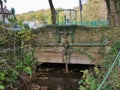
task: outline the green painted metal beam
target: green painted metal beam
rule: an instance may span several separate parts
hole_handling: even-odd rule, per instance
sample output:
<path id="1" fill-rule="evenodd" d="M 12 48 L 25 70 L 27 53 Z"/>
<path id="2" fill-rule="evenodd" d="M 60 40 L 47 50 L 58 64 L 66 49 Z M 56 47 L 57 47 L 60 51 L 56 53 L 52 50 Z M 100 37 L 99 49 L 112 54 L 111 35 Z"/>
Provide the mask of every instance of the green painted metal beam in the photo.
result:
<path id="1" fill-rule="evenodd" d="M 105 46 L 107 44 L 103 43 L 70 43 L 66 46 L 71 47 L 96 47 Z M 49 47 L 63 47 L 67 44 L 59 43 L 50 43 L 46 44 L 39 44 L 35 46 Z"/>
<path id="2" fill-rule="evenodd" d="M 74 47 L 92 47 L 105 46 L 106 44 L 105 43 L 101 43 L 97 42 L 99 43 L 95 42 L 94 43 L 90 42 L 92 43 L 70 43 L 69 46 Z"/>
<path id="3" fill-rule="evenodd" d="M 62 47 L 64 45 L 61 43 L 49 43 L 47 44 L 38 44 L 35 46 L 47 47 Z"/>

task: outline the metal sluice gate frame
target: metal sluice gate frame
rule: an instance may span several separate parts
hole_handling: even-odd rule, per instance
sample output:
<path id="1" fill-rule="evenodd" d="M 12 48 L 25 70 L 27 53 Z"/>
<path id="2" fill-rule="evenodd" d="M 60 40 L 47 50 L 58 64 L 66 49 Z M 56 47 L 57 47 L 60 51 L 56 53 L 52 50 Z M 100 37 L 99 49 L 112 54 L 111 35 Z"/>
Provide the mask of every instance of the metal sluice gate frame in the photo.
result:
<path id="1" fill-rule="evenodd" d="M 57 36 L 57 42 L 55 43 L 49 43 L 45 44 L 43 43 L 36 46 L 45 47 L 62 47 L 65 49 L 62 52 L 63 58 L 62 56 L 63 60 L 64 64 L 65 62 L 65 66 L 66 72 L 70 71 L 68 69 L 68 64 L 70 61 L 70 52 L 71 54 L 70 48 L 73 47 L 106 47 L 104 46 L 108 43 L 104 42 L 101 42 L 103 43 L 99 42 L 83 43 L 75 43 L 74 37 L 75 35 L 77 25 L 76 24 L 77 14 L 76 10 L 68 9 L 65 9 L 61 10 L 57 10 L 57 23 L 54 27 L 56 28 L 54 28 L 56 32 L 55 32 Z M 64 19 L 63 20 L 61 25 L 61 23 L 60 18 Z M 68 40 L 68 37 L 72 38 L 70 39 L 72 40 Z M 60 39 L 63 38 L 64 40 L 64 42 Z M 62 17 L 60 16 L 61 14 L 62 16 Z M 71 22 L 75 21 L 74 22 L 74 23 Z M 74 12 L 74 16 L 73 14 Z"/>

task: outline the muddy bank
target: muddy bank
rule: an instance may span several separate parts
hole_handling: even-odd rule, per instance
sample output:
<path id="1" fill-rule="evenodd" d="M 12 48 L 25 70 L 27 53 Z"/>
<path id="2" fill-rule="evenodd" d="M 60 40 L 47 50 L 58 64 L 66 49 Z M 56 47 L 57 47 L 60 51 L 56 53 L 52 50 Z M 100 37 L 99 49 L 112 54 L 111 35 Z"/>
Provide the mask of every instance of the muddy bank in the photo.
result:
<path id="1" fill-rule="evenodd" d="M 69 67 L 69 73 L 66 73 L 64 67 L 65 69 L 65 65 L 63 64 L 55 64 L 46 63 L 44 64 L 43 64 L 37 67 L 38 69 L 35 75 L 32 77 L 30 85 L 29 84 L 30 90 L 78 90 L 79 86 L 79 84 L 78 83 L 81 78 L 82 74 L 80 71 L 80 70 L 89 69 L 93 67 L 92 65 L 79 65 L 75 64 L 77 65 L 70 64 Z M 25 86 L 24 88 L 18 90 L 26 90 Z"/>

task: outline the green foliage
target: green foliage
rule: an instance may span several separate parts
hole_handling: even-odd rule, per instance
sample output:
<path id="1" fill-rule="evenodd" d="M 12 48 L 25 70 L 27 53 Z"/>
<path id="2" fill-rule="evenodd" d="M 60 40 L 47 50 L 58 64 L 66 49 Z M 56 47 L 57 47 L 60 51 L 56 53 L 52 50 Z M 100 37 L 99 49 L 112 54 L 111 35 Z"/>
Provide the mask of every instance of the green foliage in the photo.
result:
<path id="1" fill-rule="evenodd" d="M 9 18 L 8 21 L 11 23 L 15 23 L 14 19 L 13 18 Z"/>
<path id="2" fill-rule="evenodd" d="M 11 13 L 12 11 L 14 23 L 16 23 L 17 20 L 15 14 L 15 9 L 13 8 L 11 8 Z"/>
<path id="3" fill-rule="evenodd" d="M 32 71 L 31 67 L 28 66 L 28 67 L 23 68 L 23 71 L 30 75 L 32 75 L 33 72 Z"/>
<path id="4" fill-rule="evenodd" d="M 97 1 L 95 0 L 88 0 L 88 3 L 83 4 L 82 18 L 83 22 L 86 21 L 90 22 L 90 21 L 105 20 L 107 19 L 107 10 L 106 5 L 104 0 Z M 36 11 L 32 11 L 27 13 L 17 15 L 17 18 L 18 22 L 29 21 L 36 20 L 46 24 L 46 23 L 51 24 L 51 16 L 50 9 L 45 9 L 47 10 L 41 10 L 34 12 Z M 80 16 L 79 18 L 80 14 L 79 16 L 80 13 L 79 6 L 77 6 L 73 9 L 77 10 L 77 18 L 76 16 L 78 23 L 80 20 Z M 62 23 L 64 22 L 64 12 L 62 13 L 60 13 L 59 18 L 59 22 Z M 61 9 L 63 8 L 56 8 L 56 11 Z M 103 23 L 102 21 L 101 23 Z"/>
<path id="5" fill-rule="evenodd" d="M 112 55 L 116 55 L 120 50 L 120 40 L 119 40 L 115 42 L 114 42 L 111 48 L 110 53 Z"/>
<path id="6" fill-rule="evenodd" d="M 120 40 L 116 40 L 118 41 L 114 41 L 114 42 L 111 46 L 111 48 L 109 52 L 107 54 L 106 52 L 106 57 L 104 61 L 103 59 L 103 64 L 104 68 L 108 68 L 110 64 L 111 65 L 113 62 L 113 61 L 115 58 L 117 54 L 120 50 Z"/>
<path id="7" fill-rule="evenodd" d="M 25 56 L 24 60 L 17 59 L 17 62 L 15 63 L 17 63 L 15 67 L 17 71 L 18 72 L 22 72 L 20 71 L 24 72 L 23 71 L 28 74 L 31 75 L 32 75 L 32 74 L 34 70 L 33 66 L 35 65 L 35 60 L 33 60 L 32 56 L 27 54 L 25 55 L 29 55 L 27 57 Z"/>
<path id="8" fill-rule="evenodd" d="M 27 23 L 23 24 L 23 25 L 25 29 L 29 29 L 29 27 L 30 29 L 29 24 L 25 24 Z"/>
<path id="9" fill-rule="evenodd" d="M 5 88 L 5 86 L 1 84 L 0 85 L 0 90 L 4 90 Z"/>
<path id="10" fill-rule="evenodd" d="M 32 75 L 34 68 L 35 63 L 36 63 L 33 56 L 30 52 L 23 52 L 23 60 L 22 60 L 18 58 L 17 60 L 16 69 L 20 71 L 22 70 L 23 71 L 28 74 Z M 27 48 L 30 47 L 32 48 L 29 48 L 29 51 L 33 51 L 32 47 L 31 46 L 35 43 L 33 43 L 34 41 L 35 35 L 33 34 L 32 33 L 30 29 L 26 29 L 28 30 L 22 30 L 17 33 L 20 37 L 21 41 L 21 49 L 24 51 L 26 48 L 27 46 Z"/>
<path id="11" fill-rule="evenodd" d="M 34 67 L 35 63 L 36 63 L 33 56 L 30 52 L 23 52 L 23 60 L 19 59 L 17 61 L 16 69 L 18 70 L 22 70 L 26 73 L 32 75 L 33 72 L 35 68 Z M 25 30 L 22 30 L 17 33 L 20 37 L 21 41 L 21 49 L 25 50 L 26 48 L 27 46 L 27 48 L 30 47 L 32 48 L 29 48 L 29 51 L 33 51 L 33 48 L 31 47 L 34 43 L 33 44 L 35 36 L 35 35 L 31 33 L 33 32 L 29 29 Z"/>
<path id="12" fill-rule="evenodd" d="M 112 65 L 114 61 L 116 57 L 116 56 L 120 50 L 120 40 L 118 40 L 116 41 L 112 44 L 110 52 L 107 54 L 106 60 L 105 64 L 107 64 L 103 66 L 104 68 L 108 70 L 111 65 L 111 63 Z M 119 62 L 116 62 L 116 63 L 112 70 L 110 76 L 109 74 L 109 78 L 107 82 L 108 85 L 112 87 L 110 88 L 114 88 L 112 89 L 111 90 L 115 89 L 113 90 L 117 90 L 120 86 L 119 72 L 118 74 L 119 70 L 118 66 Z M 120 60 L 120 55 L 119 58 Z M 107 67 L 106 68 L 106 66 L 107 66 Z"/>
<path id="13" fill-rule="evenodd" d="M 5 80 L 5 73 L 0 71 L 0 90 L 4 90 L 5 88 L 4 83 L 3 83 Z"/>
<path id="14" fill-rule="evenodd" d="M 0 45 L 3 45 L 4 43 L 5 38 L 1 33 L 0 35 Z"/>
<path id="15" fill-rule="evenodd" d="M 0 41 L 1 45 L 5 46 L 7 46 L 3 48 L 7 49 L 5 48 L 12 48 L 14 44 L 13 45 L 14 39 L 15 36 L 16 51 L 14 59 L 13 56 L 12 58 L 13 53 L 9 53 L 11 58 L 8 58 L 9 55 L 8 54 L 4 54 L 6 66 L 8 66 L 4 68 L 0 63 L 0 66 L 5 69 L 4 70 L 0 71 L 0 90 L 4 90 L 6 85 L 6 83 L 3 82 L 7 82 L 7 84 L 12 84 L 16 83 L 18 79 L 19 80 L 21 77 L 25 77 L 27 76 L 29 79 L 29 75 L 31 76 L 33 73 L 35 69 L 35 62 L 36 64 L 33 54 L 34 53 L 26 52 L 23 50 L 26 50 L 26 46 L 30 47 L 32 48 L 27 48 L 27 50 L 33 50 L 33 49 L 32 45 L 35 43 L 33 43 L 35 35 L 34 34 L 33 35 L 31 30 L 27 29 L 28 30 L 24 30 L 18 31 L 8 30 L 6 34 L 4 36 L 4 34 L 0 32 Z M 23 56 L 21 56 L 21 52 L 22 53 Z M 22 52 L 19 51 L 23 51 L 24 52 Z M 23 75 L 27 75 L 25 76 Z M 6 55 L 8 56 L 5 56 Z"/>
<path id="16" fill-rule="evenodd" d="M 83 7 L 82 16 L 83 14 L 83 21 L 93 21 L 102 20 L 106 20 L 107 18 L 107 11 L 105 1 L 103 0 L 97 1 L 99 0 L 88 0 L 88 3 L 84 4 Z"/>
<path id="17" fill-rule="evenodd" d="M 0 72 L 0 81 L 6 80 L 5 79 L 5 74 L 2 72 Z"/>
<path id="18" fill-rule="evenodd" d="M 81 86 L 80 85 L 79 90 L 85 90 L 87 89 L 83 86 Z"/>
<path id="19" fill-rule="evenodd" d="M 99 69 L 96 67 L 95 66 L 93 73 L 94 71 L 94 75 L 91 71 L 87 70 L 83 70 L 81 71 L 83 74 L 82 79 L 79 83 L 80 85 L 79 90 L 96 90 L 97 86 L 98 86 L 98 82 L 95 77 L 97 77 L 97 76 L 99 73 Z"/>
<path id="20" fill-rule="evenodd" d="M 120 49 L 120 42 L 119 40 L 114 43 L 113 44 L 111 47 L 111 49 L 109 53 L 107 53 L 107 56 L 105 60 L 103 60 L 103 63 L 101 67 L 101 71 L 99 68 L 95 67 L 94 70 L 84 70 L 80 72 L 83 72 L 82 81 L 81 79 L 79 83 L 80 85 L 79 90 L 96 90 L 100 84 L 106 74 L 106 73 L 110 68 L 110 67 L 113 62 L 113 61 L 115 58 L 117 54 Z M 118 63 L 117 65 L 118 61 L 113 68 L 111 73 L 110 73 L 109 77 L 105 83 L 104 84 L 102 88 L 100 89 L 105 90 L 119 90 L 120 84 L 119 76 L 118 71 Z"/>
<path id="21" fill-rule="evenodd" d="M 21 46 L 22 48 L 27 45 L 28 46 L 33 45 L 31 44 L 35 44 L 33 43 L 34 41 L 35 35 L 31 33 L 33 32 L 29 29 L 25 30 L 27 29 L 23 30 L 22 30 L 17 33 L 20 37 L 21 41 Z"/>
<path id="22" fill-rule="evenodd" d="M 17 80 L 18 76 L 17 74 L 9 69 L 5 72 L 6 76 L 6 81 L 10 83 L 16 82 L 14 81 Z"/>
<path id="23" fill-rule="evenodd" d="M 25 56 L 23 60 L 22 61 L 18 59 L 17 62 L 16 69 L 20 71 L 22 70 L 26 73 L 32 75 L 33 71 L 34 71 L 34 67 L 35 63 L 36 63 L 31 54 L 25 54 Z"/>
<path id="24" fill-rule="evenodd" d="M 23 59 L 24 64 L 28 64 L 28 66 L 31 62 L 32 64 L 32 58 L 30 54 L 26 54 L 25 57 L 24 61 Z"/>
<path id="25" fill-rule="evenodd" d="M 45 24 L 48 23 L 52 22 L 49 20 L 51 19 L 50 10 L 40 10 L 35 12 L 33 11 L 19 15 L 16 16 L 16 17 L 18 21 L 18 22 L 29 21 L 36 20 L 41 22 Z"/>
<path id="26" fill-rule="evenodd" d="M 26 55 L 25 53 L 25 56 L 23 60 L 19 59 L 16 59 L 16 63 L 14 67 L 14 71 L 12 71 L 12 70 L 8 68 L 4 71 L 2 72 L 4 73 L 0 74 L 0 82 L 2 80 L 3 81 L 4 80 L 10 83 L 12 83 L 16 81 L 18 79 L 19 75 L 18 75 L 19 73 L 22 77 L 21 73 L 22 75 L 23 73 L 28 75 L 32 75 L 35 69 L 34 66 L 36 63 L 32 56 L 33 55 L 31 55 L 27 53 Z"/>

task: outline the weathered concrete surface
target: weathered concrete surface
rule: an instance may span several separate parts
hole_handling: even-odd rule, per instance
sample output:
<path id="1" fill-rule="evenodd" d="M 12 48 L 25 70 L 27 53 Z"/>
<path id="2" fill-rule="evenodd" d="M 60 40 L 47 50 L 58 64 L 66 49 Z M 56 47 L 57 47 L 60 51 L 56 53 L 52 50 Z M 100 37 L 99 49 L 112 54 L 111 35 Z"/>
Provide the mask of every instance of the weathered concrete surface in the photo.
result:
<path id="1" fill-rule="evenodd" d="M 74 34 L 72 37 L 70 34 L 68 37 L 68 42 L 71 43 L 71 38 L 73 37 L 74 41 L 73 43 L 87 43 L 98 42 L 102 43 L 103 41 L 107 39 L 107 43 L 108 43 L 106 47 L 111 47 L 111 46 L 115 41 L 120 40 L 120 28 L 99 28 L 83 27 L 74 27 L 74 28 L 71 26 L 70 30 L 75 30 L 74 33 Z M 91 60 L 89 56 L 88 58 L 88 55 L 85 55 L 81 53 L 71 53 L 71 58 L 69 63 L 78 64 L 98 64 L 98 63 L 100 64 L 103 57 L 104 56 L 100 55 L 105 53 L 103 49 L 103 48 L 107 51 L 108 51 L 107 48 L 102 47 L 96 48 L 87 47 L 88 50 L 86 51 L 96 60 Z M 41 28 L 37 31 L 36 46 L 43 48 L 38 45 L 43 44 L 57 43 L 58 42 L 60 37 L 59 37 L 57 32 L 56 34 L 56 30 L 60 30 L 64 31 L 65 28 L 58 29 L 54 27 L 55 28 L 43 27 L 45 28 Z M 58 46 L 54 51 L 53 49 L 49 51 L 48 47 L 43 50 L 39 49 L 35 51 L 35 55 L 39 62 L 46 62 L 63 63 L 62 52 L 63 48 L 61 49 L 60 50 Z M 61 34 L 61 42 L 65 43 L 64 42 L 62 37 L 63 37 Z M 82 47 L 81 48 L 85 50 L 87 49 L 83 47 Z"/>
<path id="2" fill-rule="evenodd" d="M 65 61 L 63 61 L 63 57 L 62 50 L 55 50 L 57 51 L 53 50 L 49 50 L 51 49 L 44 50 L 36 49 L 35 51 L 35 55 L 36 57 L 38 62 L 43 63 L 45 62 L 50 63 L 65 63 Z M 90 57 L 87 57 L 89 56 L 79 52 L 71 52 L 70 57 L 70 61 L 68 61 L 68 63 L 75 64 L 98 64 L 99 63 L 100 64 L 103 57 L 103 56 L 98 53 L 99 52 L 94 51 L 94 53 L 92 50 L 92 53 L 89 49 L 88 53 L 91 53 L 88 55 L 90 55 L 95 58 L 94 59 L 93 61 Z"/>
<path id="3" fill-rule="evenodd" d="M 80 27 L 72 28 L 72 25 L 70 29 L 72 29 L 74 32 L 74 37 L 73 35 L 74 41 L 75 43 L 84 42 L 103 42 L 101 41 L 105 38 L 107 38 L 109 42 L 108 44 L 111 45 L 114 41 L 119 40 L 120 40 L 120 28 L 101 28 L 97 27 L 99 28 L 93 27 L 95 28 L 87 27 Z M 36 41 L 37 41 L 38 44 L 43 43 L 54 43 L 58 42 L 58 33 L 55 32 L 59 29 L 55 28 L 43 27 L 45 28 L 41 28 L 37 30 L 35 30 L 37 37 Z M 61 28 L 60 30 L 64 31 L 65 28 Z M 69 39 L 70 42 L 71 40 L 71 36 L 69 36 L 70 41 Z"/>

